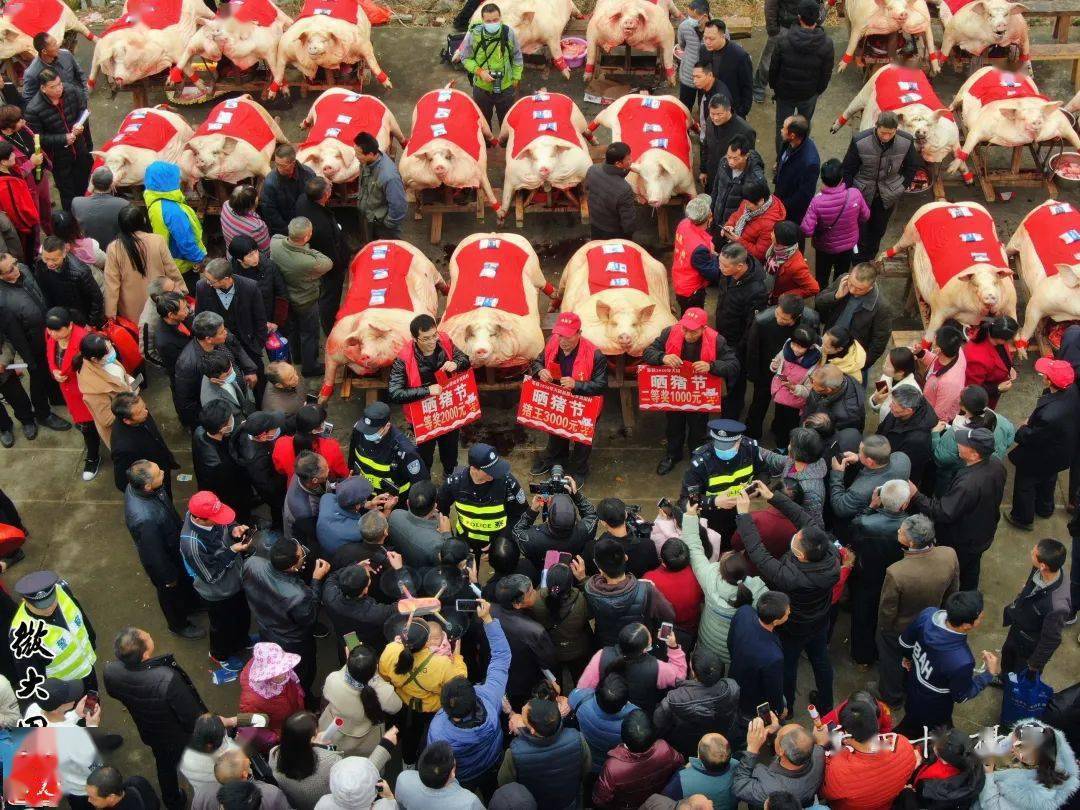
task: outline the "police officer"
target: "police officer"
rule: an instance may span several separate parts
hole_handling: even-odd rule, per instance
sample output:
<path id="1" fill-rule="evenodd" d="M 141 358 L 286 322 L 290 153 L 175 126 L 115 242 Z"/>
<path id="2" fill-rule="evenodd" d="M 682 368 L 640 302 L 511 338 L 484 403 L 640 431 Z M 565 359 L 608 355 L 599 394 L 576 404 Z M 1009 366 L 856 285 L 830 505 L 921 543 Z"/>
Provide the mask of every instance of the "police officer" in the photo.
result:
<path id="1" fill-rule="evenodd" d="M 349 465 L 352 472 L 365 476 L 371 482 L 375 495 L 389 492 L 386 481 L 396 485 L 402 504 L 409 488 L 414 482 L 430 479 L 430 473 L 420 456 L 416 447 L 400 429 L 390 423 L 390 408 L 386 403 L 376 402 L 366 407 L 361 419 L 356 422 L 352 432 L 349 451 Z"/>
<path id="2" fill-rule="evenodd" d="M 713 419 L 707 425 L 710 442 L 697 449 L 692 455 L 690 464 L 684 474 L 680 498 L 686 498 L 692 489 L 700 497 L 701 515 L 707 519 L 709 527 L 721 533 L 726 548 L 735 530 L 735 495 L 758 476 L 758 470 L 763 469 L 759 457 L 757 442 L 744 434 L 746 430 L 745 424 L 729 419 Z"/>
<path id="3" fill-rule="evenodd" d="M 32 684 L 43 684 L 45 678 L 69 681 L 81 680 L 85 690 L 97 690 L 97 679 L 94 669 L 96 661 L 96 636 L 92 625 L 66 583 L 54 571 L 45 570 L 29 573 L 16 583 L 15 591 L 23 599 L 12 620 L 9 641 L 15 660 L 15 678 L 12 685 L 28 687 Z M 16 696 L 23 700 L 33 700 L 25 693 Z"/>
<path id="4" fill-rule="evenodd" d="M 457 469 L 440 488 L 437 501 L 440 514 L 449 515 L 452 506 L 457 512 L 452 527 L 457 537 L 468 542 L 477 556 L 496 535 L 506 533 L 514 526 L 526 506 L 526 494 L 510 471 L 509 463 L 502 459 L 491 445 L 480 443 L 470 447 L 468 456 L 469 466 Z"/>

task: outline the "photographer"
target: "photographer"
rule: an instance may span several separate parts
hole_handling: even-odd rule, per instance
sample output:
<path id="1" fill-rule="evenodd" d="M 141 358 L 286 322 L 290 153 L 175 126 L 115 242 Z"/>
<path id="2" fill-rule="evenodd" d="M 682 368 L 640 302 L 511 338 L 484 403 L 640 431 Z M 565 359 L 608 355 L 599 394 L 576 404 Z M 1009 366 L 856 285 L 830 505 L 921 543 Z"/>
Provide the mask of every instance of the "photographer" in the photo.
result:
<path id="1" fill-rule="evenodd" d="M 523 70 L 523 56 L 514 31 L 501 22 L 501 11 L 495 3 L 486 3 L 481 10 L 481 23 L 472 26 L 463 42 L 462 65 L 469 74 L 473 85 L 472 96 L 486 122 L 490 123 L 494 111 L 501 124 L 515 101 L 517 87 L 521 79 Z"/>
<path id="2" fill-rule="evenodd" d="M 525 509 L 513 529 L 513 537 L 524 554 L 538 570 L 543 569 L 545 555 L 552 550 L 578 555 L 582 554 L 587 543 L 593 539 L 597 525 L 597 513 L 590 501 L 578 490 L 576 482 L 569 476 L 562 475 L 561 467 L 556 466 L 553 470 L 551 480 L 543 484 L 529 486 L 531 490 L 539 490 L 533 497 L 530 507 Z M 545 522 L 539 526 L 533 525 L 541 513 L 545 514 Z"/>
<path id="3" fill-rule="evenodd" d="M 623 549 L 627 559 L 627 570 L 638 578 L 659 566 L 660 561 L 655 545 L 651 539 L 649 525 L 644 522 L 640 516 L 638 507 L 628 505 L 619 498 L 603 498 L 596 507 L 599 534 L 587 543 L 583 555 L 587 573 L 591 576 L 599 572 L 600 568 L 594 556 L 601 539 L 615 539 Z"/>
<path id="4" fill-rule="evenodd" d="M 250 615 L 242 584 L 242 555 L 250 548 L 253 537 L 248 526 L 235 524 L 236 513 L 212 492 L 202 490 L 191 497 L 180 536 L 180 552 L 186 568 L 193 576 L 195 590 L 208 605 L 210 656 L 214 665 L 238 672 L 243 668 L 242 654 L 247 646 Z"/>

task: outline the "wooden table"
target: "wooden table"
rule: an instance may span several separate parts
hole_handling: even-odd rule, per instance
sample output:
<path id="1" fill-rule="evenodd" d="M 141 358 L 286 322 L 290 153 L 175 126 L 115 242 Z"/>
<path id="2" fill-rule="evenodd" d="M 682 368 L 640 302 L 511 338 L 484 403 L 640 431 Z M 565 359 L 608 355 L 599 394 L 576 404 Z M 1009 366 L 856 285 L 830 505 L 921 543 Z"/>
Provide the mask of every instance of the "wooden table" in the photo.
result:
<path id="1" fill-rule="evenodd" d="M 1070 29 L 1074 18 L 1080 17 L 1080 0 L 1032 0 L 1024 3 L 1025 9 L 1023 16 L 1029 19 L 1039 17 L 1047 17 L 1054 18 L 1053 36 L 1055 41 L 1059 43 L 1070 42 Z"/>

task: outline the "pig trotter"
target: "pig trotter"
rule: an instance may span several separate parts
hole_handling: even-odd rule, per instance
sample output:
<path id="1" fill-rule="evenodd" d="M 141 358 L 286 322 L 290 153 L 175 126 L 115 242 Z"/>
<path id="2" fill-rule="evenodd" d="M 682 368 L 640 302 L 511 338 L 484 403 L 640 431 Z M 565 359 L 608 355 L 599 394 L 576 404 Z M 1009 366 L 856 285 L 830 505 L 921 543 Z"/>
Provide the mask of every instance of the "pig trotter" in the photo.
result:
<path id="1" fill-rule="evenodd" d="M 835 134 L 846 124 L 848 119 L 844 115 L 840 115 L 833 124 L 830 128 L 830 133 Z"/>

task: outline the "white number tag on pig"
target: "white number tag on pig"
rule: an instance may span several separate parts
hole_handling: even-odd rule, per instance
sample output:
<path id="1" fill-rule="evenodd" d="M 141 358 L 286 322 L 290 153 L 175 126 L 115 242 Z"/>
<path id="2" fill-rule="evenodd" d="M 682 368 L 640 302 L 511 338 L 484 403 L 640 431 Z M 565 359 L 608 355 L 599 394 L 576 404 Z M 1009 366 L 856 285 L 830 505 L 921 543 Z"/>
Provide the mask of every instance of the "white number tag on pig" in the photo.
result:
<path id="1" fill-rule="evenodd" d="M 372 258 L 378 260 L 385 259 L 388 252 L 388 245 L 378 245 L 372 248 Z"/>
<path id="2" fill-rule="evenodd" d="M 352 120 L 352 116 L 348 115 L 338 115 L 336 119 L 336 123 L 343 124 L 349 124 Z"/>
<path id="3" fill-rule="evenodd" d="M 436 124 L 431 126 L 432 136 L 435 137 L 441 137 L 447 135 L 447 130 L 444 124 Z"/>
<path id="4" fill-rule="evenodd" d="M 538 128 L 538 132 L 555 132 L 559 129 L 556 122 L 547 122 L 542 124 Z"/>
<path id="5" fill-rule="evenodd" d="M 550 95 L 545 93 L 535 93 L 532 97 L 533 100 L 537 102 L 546 102 L 550 100 Z"/>
<path id="6" fill-rule="evenodd" d="M 990 263 L 990 259 L 989 254 L 982 252 L 971 252 L 971 259 L 973 263 Z"/>
<path id="7" fill-rule="evenodd" d="M 369 306 L 380 306 L 385 304 L 386 300 L 386 288 L 380 289 L 372 289 L 369 301 Z"/>
<path id="8" fill-rule="evenodd" d="M 313 10 L 313 14 L 317 15 L 332 16 L 332 10 L 324 8 L 317 8 Z"/>
<path id="9" fill-rule="evenodd" d="M 642 128 L 643 133 L 660 133 L 664 131 L 662 125 L 654 123 L 645 123 Z"/>
<path id="10" fill-rule="evenodd" d="M 1076 229 L 1072 229 L 1060 236 L 1065 245 L 1070 245 L 1080 240 L 1080 232 Z"/>
<path id="11" fill-rule="evenodd" d="M 437 96 L 437 101 L 441 103 L 446 102 L 450 100 L 452 96 L 452 91 L 443 89 L 445 90 L 440 90 Z"/>
<path id="12" fill-rule="evenodd" d="M 980 233 L 971 232 L 967 233 L 963 233 L 959 236 L 962 243 L 975 243 L 983 241 L 983 237 Z"/>
<path id="13" fill-rule="evenodd" d="M 336 138 L 341 134 L 342 130 L 340 128 L 334 127 L 326 129 L 326 136 L 329 138 Z"/>
<path id="14" fill-rule="evenodd" d="M 1074 211 L 1069 203 L 1058 203 L 1050 206 L 1050 213 L 1055 216 L 1060 214 L 1069 213 Z"/>
<path id="15" fill-rule="evenodd" d="M 489 249 L 499 249 L 502 240 L 493 238 L 487 238 L 485 239 L 481 239 L 480 244 L 480 249 L 484 250 Z"/>
<path id="16" fill-rule="evenodd" d="M 124 131 L 126 133 L 135 133 L 140 131 L 142 127 L 142 124 L 132 124 L 125 128 Z"/>
<path id="17" fill-rule="evenodd" d="M 227 124 L 231 122 L 233 118 L 233 112 L 220 112 L 216 118 L 215 123 L 223 124 Z"/>
<path id="18" fill-rule="evenodd" d="M 898 84 L 898 88 L 902 91 L 914 91 L 918 89 L 918 82 L 900 81 L 896 84 Z"/>
<path id="19" fill-rule="evenodd" d="M 434 120 L 444 120 L 449 118 L 451 114 L 451 110 L 448 108 L 441 107 L 436 109 L 434 116 Z"/>
<path id="20" fill-rule="evenodd" d="M 499 262 L 485 262 L 481 270 L 480 275 L 481 278 L 496 278 Z"/>
<path id="21" fill-rule="evenodd" d="M 950 216 L 953 218 L 972 217 L 973 215 L 972 211 L 965 206 L 955 206 L 949 209 Z"/>
<path id="22" fill-rule="evenodd" d="M 239 107 L 240 103 L 238 99 L 229 99 L 224 102 L 223 105 L 225 109 L 236 109 Z"/>
<path id="23" fill-rule="evenodd" d="M 540 120 L 549 120 L 553 118 L 553 111 L 549 109 L 540 109 L 533 111 L 533 119 Z"/>
<path id="24" fill-rule="evenodd" d="M 630 283 L 629 279 L 625 277 L 617 277 L 609 280 L 608 287 L 628 287 Z"/>
<path id="25" fill-rule="evenodd" d="M 665 137 L 666 138 L 661 138 L 651 139 L 649 142 L 650 148 L 667 149 L 669 144 L 669 139 Z"/>
<path id="26" fill-rule="evenodd" d="M 602 246 L 602 254 L 605 255 L 620 254 L 624 252 L 624 245 L 620 244 L 608 244 Z"/>
<path id="27" fill-rule="evenodd" d="M 494 308 L 498 306 L 499 299 L 496 297 L 489 297 L 477 296 L 474 301 L 474 307 L 489 308 Z"/>
<path id="28" fill-rule="evenodd" d="M 223 124 L 218 122 L 214 122 L 207 124 L 207 129 L 210 131 L 217 131 L 223 129 Z"/>
<path id="29" fill-rule="evenodd" d="M 144 110 L 136 110 L 131 113 L 130 116 L 133 119 L 143 119 L 147 117 L 147 112 Z"/>
<path id="30" fill-rule="evenodd" d="M 642 100 L 642 107 L 649 109 L 659 109 L 661 105 L 661 99 L 653 97 L 651 98 L 646 98 Z"/>
<path id="31" fill-rule="evenodd" d="M 628 267 L 625 263 L 612 261 L 607 264 L 606 272 L 613 273 L 619 273 L 624 274 L 628 273 Z"/>
<path id="32" fill-rule="evenodd" d="M 380 268 L 372 270 L 372 280 L 377 281 L 384 280 L 388 278 L 389 274 L 388 269 L 384 268 Z"/>
<path id="33" fill-rule="evenodd" d="M 899 101 L 903 104 L 911 104 L 922 100 L 922 97 L 919 93 L 911 92 L 900 96 Z"/>

